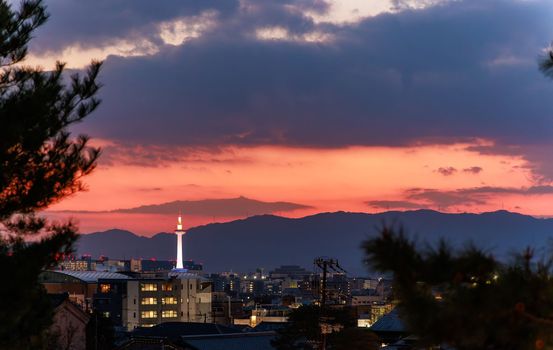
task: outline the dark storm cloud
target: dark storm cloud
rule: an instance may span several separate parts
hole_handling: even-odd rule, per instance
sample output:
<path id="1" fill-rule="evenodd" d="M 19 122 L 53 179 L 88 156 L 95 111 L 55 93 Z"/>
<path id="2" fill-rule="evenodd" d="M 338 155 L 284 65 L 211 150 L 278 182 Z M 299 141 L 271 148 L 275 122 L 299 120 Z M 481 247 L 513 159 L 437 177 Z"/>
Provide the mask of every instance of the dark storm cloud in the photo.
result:
<path id="1" fill-rule="evenodd" d="M 144 167 L 161 167 L 179 163 L 196 164 L 253 164 L 255 160 L 247 156 L 237 154 L 231 150 L 212 147 L 188 147 L 168 148 L 164 146 L 151 145 L 147 146 L 123 144 L 114 144 L 101 147 L 102 152 L 101 165 L 105 166 L 122 165 L 126 165 Z"/>
<path id="2" fill-rule="evenodd" d="M 534 182 L 538 184 L 546 184 L 553 181 L 553 152 L 551 151 L 553 148 L 553 137 L 549 140 L 539 141 L 533 144 L 529 142 L 522 144 L 501 144 L 474 146 L 467 147 L 467 150 L 476 152 L 487 155 L 496 155 L 521 156 L 529 162 L 525 167 L 531 171 Z M 531 140 L 531 134 L 527 137 Z"/>
<path id="3" fill-rule="evenodd" d="M 224 16 L 232 14 L 238 8 L 239 4 L 237 0 L 204 0 L 200 1 L 180 0 L 165 0 L 161 1 L 139 0 L 45 0 L 50 19 L 46 24 L 36 32 L 38 39 L 33 41 L 31 48 L 38 51 L 49 50 L 57 50 L 73 44 L 79 44 L 88 47 L 108 42 L 114 38 L 134 37 L 151 38 L 155 31 L 155 26 L 161 22 L 171 20 L 183 16 L 187 17 L 199 15 L 204 11 L 213 10 Z"/>
<path id="4" fill-rule="evenodd" d="M 251 9 L 247 11 L 233 3 L 207 2 L 215 5 L 194 5 L 192 9 L 174 10 L 175 14 L 196 15 L 210 6 L 222 13 L 214 29 L 180 47 L 163 47 L 156 56 L 130 58 L 112 57 L 107 59 L 103 73 L 103 106 L 82 128 L 90 134 L 131 144 L 204 146 L 272 144 L 317 147 L 339 147 L 351 145 L 374 145 L 397 146 L 425 143 L 443 143 L 489 139 L 506 148 L 515 145 L 528 149 L 552 145 L 553 127 L 552 83 L 541 76 L 537 69 L 536 57 L 553 36 L 552 4 L 546 1 L 485 1 L 459 1 L 426 9 L 379 16 L 351 25 L 317 24 L 286 6 L 295 2 L 251 2 Z M 335 39 L 324 44 L 277 40 L 261 41 L 254 37 L 255 28 L 281 25 L 297 36 L 319 30 L 330 35 Z M 536 171 L 550 171 L 543 164 L 552 158 L 548 152 L 535 159 L 528 153 L 517 153 L 534 162 Z M 133 18 L 126 24 L 117 24 L 110 30 L 121 33 L 132 32 Z M 168 5 L 159 10 L 159 16 L 144 22 L 167 19 L 170 11 Z M 326 8 L 319 2 L 301 2 L 298 6 L 310 6 L 322 11 Z M 139 2 L 141 11 L 151 2 Z"/>
<path id="5" fill-rule="evenodd" d="M 308 10 L 317 13 L 324 13 L 328 8 L 328 4 L 320 0 L 200 0 L 166 0 L 160 1 L 140 0 L 46 0 L 47 10 L 51 17 L 47 24 L 37 31 L 38 40 L 32 41 L 32 51 L 58 50 L 68 46 L 77 44 L 86 47 L 113 43 L 113 38 L 138 40 L 145 39 L 161 45 L 158 25 L 163 22 L 184 18 L 192 18 L 211 11 L 217 15 L 217 21 L 223 23 L 226 31 L 231 27 L 236 30 L 263 25 L 285 25 L 295 32 L 305 30 L 312 25 L 312 21 L 303 16 L 303 12 Z M 248 21 L 242 21 L 243 13 L 247 13 Z"/>

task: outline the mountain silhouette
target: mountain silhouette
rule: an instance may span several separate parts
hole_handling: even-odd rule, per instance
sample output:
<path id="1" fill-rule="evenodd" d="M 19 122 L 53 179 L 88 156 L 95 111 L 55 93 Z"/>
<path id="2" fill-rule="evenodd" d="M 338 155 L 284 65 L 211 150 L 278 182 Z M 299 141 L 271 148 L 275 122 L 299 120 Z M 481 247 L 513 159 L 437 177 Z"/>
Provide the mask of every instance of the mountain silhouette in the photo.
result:
<path id="1" fill-rule="evenodd" d="M 407 233 L 421 244 L 437 242 L 441 237 L 456 246 L 472 242 L 501 258 L 509 258 L 509 254 L 522 251 L 527 246 L 534 247 L 539 254 L 545 252 L 553 233 L 553 219 L 540 219 L 525 215 L 503 211 L 478 214 L 449 214 L 428 210 L 400 212 L 393 211 L 376 214 L 339 212 L 318 214 L 297 219 L 268 215 L 255 216 L 226 223 L 215 223 L 189 229 L 184 239 L 184 257 L 204 264 L 204 269 L 209 272 L 228 271 L 248 272 L 260 266 L 268 270 L 283 264 L 295 264 L 310 268 L 315 257 L 326 256 L 337 258 L 342 266 L 354 275 L 365 275 L 369 273 L 362 263 L 363 255 L 360 245 L 364 240 L 377 234 L 378 228 L 387 223 L 404 227 Z M 103 232 L 82 235 L 78 243 L 78 254 L 88 253 L 94 256 L 104 255 L 113 258 L 153 258 L 174 260 L 176 255 L 176 237 L 170 233 L 159 233 L 150 238 L 139 236 L 124 230 L 110 230 Z"/>

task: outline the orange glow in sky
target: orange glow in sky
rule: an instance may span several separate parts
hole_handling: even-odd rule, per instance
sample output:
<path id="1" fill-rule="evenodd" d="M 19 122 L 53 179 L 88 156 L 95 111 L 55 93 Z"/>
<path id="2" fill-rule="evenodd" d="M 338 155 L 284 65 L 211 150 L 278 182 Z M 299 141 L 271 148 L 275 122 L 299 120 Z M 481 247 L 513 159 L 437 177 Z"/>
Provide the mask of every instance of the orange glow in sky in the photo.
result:
<path id="1" fill-rule="evenodd" d="M 446 192 L 469 188 L 492 187 L 524 188 L 532 186 L 531 175 L 524 160 L 518 157 L 479 154 L 468 150 L 466 144 L 436 146 L 419 146 L 399 148 L 367 147 L 354 147 L 339 149 L 314 149 L 279 147 L 230 147 L 213 151 L 206 150 L 166 149 L 174 155 L 171 161 L 142 162 L 126 152 L 121 152 L 105 160 L 87 180 L 89 190 L 55 205 L 51 210 L 73 210 L 102 211 L 182 200 L 198 200 L 212 198 L 231 198 L 241 196 L 263 201 L 286 201 L 312 206 L 312 209 L 274 214 L 295 217 L 322 211 L 339 211 L 376 212 L 394 208 L 369 206 L 366 201 L 413 201 L 408 194 L 414 189 L 429 189 Z M 450 212 L 468 211 L 477 212 L 503 209 L 537 215 L 547 214 L 552 195 L 528 195 L 503 193 L 488 195 L 482 203 L 461 203 L 447 206 L 418 199 L 426 208 Z M 174 218 L 153 215 L 123 214 L 69 214 L 80 221 L 82 233 L 117 227 L 144 234 L 172 230 Z M 209 222 L 236 219 L 231 217 L 185 217 L 188 227 Z M 482 169 L 470 172 L 471 167 Z"/>

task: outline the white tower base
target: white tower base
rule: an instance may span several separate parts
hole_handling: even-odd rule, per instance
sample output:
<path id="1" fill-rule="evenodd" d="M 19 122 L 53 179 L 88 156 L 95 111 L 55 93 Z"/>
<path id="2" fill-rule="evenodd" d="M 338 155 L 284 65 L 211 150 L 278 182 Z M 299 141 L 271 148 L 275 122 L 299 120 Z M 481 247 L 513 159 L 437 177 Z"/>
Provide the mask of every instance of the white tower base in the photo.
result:
<path id="1" fill-rule="evenodd" d="M 183 254 L 182 241 L 183 235 L 187 232 L 183 230 L 182 219 L 181 215 L 179 213 L 177 227 L 175 233 L 177 236 L 177 264 L 175 270 L 184 270 L 183 263 Z"/>
<path id="2" fill-rule="evenodd" d="M 184 233 L 185 232 L 177 232 L 179 231 L 176 232 L 177 238 L 177 262 L 176 269 L 183 269 L 183 260 L 182 241 L 182 237 Z"/>

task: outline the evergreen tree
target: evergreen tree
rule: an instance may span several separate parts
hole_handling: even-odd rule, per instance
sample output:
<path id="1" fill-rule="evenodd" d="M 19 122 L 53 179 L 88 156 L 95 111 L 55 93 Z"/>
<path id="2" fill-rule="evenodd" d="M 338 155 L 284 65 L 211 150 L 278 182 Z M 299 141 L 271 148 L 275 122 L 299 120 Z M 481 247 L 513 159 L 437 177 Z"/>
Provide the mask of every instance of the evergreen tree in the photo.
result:
<path id="1" fill-rule="evenodd" d="M 539 66 L 541 71 L 547 76 L 551 78 L 553 78 L 553 47 L 552 45 L 540 59 Z"/>
<path id="2" fill-rule="evenodd" d="M 90 321 L 88 323 L 86 329 L 86 350 L 109 350 L 114 348 L 113 344 L 115 339 L 114 326 L 111 319 L 103 316 L 96 311 L 94 311 L 91 315 Z"/>
<path id="3" fill-rule="evenodd" d="M 87 146 L 88 139 L 85 135 L 71 138 L 68 128 L 83 119 L 98 106 L 99 100 L 95 96 L 99 88 L 96 80 L 100 67 L 100 62 L 93 62 L 84 75 L 74 75 L 67 79 L 64 75 L 64 65 L 60 63 L 50 72 L 24 65 L 28 43 L 35 29 L 46 22 L 48 16 L 41 0 L 23 0 L 16 10 L 5 0 L 0 0 L 0 265 L 3 280 L 0 286 L 0 349 L 20 349 L 39 348 L 38 340 L 42 331 L 51 323 L 52 310 L 43 288 L 36 280 L 41 270 L 53 266 L 59 257 L 70 252 L 77 235 L 75 226 L 71 223 L 52 223 L 35 213 L 84 188 L 81 178 L 93 170 L 100 150 Z"/>
<path id="4" fill-rule="evenodd" d="M 435 247 L 421 247 L 406 237 L 402 230 L 385 227 L 377 238 L 370 239 L 363 244 L 366 254 L 366 261 L 372 269 L 393 274 L 393 290 L 398 302 L 397 308 L 409 331 L 418 337 L 422 346 L 446 345 L 458 350 L 553 349 L 553 280 L 551 272 L 551 260 L 536 260 L 530 248 L 508 263 L 502 263 L 488 253 L 472 245 L 455 250 L 443 241 Z"/>

